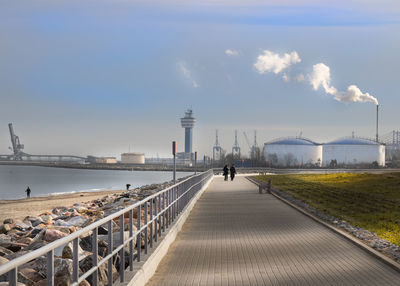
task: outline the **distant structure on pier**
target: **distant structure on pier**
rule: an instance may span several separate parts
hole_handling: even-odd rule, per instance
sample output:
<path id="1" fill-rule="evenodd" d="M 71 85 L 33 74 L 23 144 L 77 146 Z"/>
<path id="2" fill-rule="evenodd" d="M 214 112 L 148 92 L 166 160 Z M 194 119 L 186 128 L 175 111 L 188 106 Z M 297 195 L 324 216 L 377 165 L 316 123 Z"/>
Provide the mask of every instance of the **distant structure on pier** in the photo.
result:
<path id="1" fill-rule="evenodd" d="M 185 117 L 181 118 L 181 125 L 185 130 L 185 153 L 189 153 L 190 154 L 192 153 L 193 133 L 193 128 L 196 121 L 194 117 L 193 116 L 193 111 L 189 108 L 185 113 Z"/>
<path id="2" fill-rule="evenodd" d="M 185 147 L 184 152 L 180 152 L 177 154 L 177 158 L 181 160 L 185 161 L 185 165 L 191 165 L 193 160 L 194 160 L 194 155 L 192 147 L 193 143 L 193 128 L 195 124 L 196 120 L 193 116 L 193 112 L 190 108 L 185 112 L 185 116 L 181 119 L 181 125 L 185 130 Z"/>

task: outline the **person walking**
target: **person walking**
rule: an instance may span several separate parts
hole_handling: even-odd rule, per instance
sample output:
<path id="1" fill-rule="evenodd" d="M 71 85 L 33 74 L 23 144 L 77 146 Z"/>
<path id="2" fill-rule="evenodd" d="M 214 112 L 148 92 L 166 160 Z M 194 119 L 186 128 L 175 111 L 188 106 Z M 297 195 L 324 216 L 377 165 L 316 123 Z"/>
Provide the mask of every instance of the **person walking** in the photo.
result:
<path id="1" fill-rule="evenodd" d="M 230 173 L 231 181 L 233 181 L 236 173 L 236 170 L 233 163 L 230 169 Z"/>
<path id="2" fill-rule="evenodd" d="M 228 176 L 229 170 L 227 165 L 225 165 L 223 169 L 223 174 L 225 182 L 226 181 L 228 180 Z"/>
<path id="3" fill-rule="evenodd" d="M 25 192 L 27 193 L 27 198 L 30 198 L 31 191 L 29 187 L 30 186 L 28 186 Z"/>

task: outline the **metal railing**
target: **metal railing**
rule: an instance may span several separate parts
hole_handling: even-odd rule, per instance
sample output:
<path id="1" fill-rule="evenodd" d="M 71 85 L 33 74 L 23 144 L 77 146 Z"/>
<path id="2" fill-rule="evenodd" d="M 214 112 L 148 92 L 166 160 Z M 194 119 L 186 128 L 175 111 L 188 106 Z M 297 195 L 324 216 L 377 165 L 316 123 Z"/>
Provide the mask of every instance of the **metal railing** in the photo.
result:
<path id="1" fill-rule="evenodd" d="M 124 282 L 125 278 L 126 265 L 125 260 L 125 247 L 129 246 L 129 270 L 134 271 L 134 260 L 141 262 L 141 253 L 147 254 L 149 247 L 153 248 L 153 242 L 157 242 L 161 235 L 172 223 L 201 188 L 213 177 L 213 170 L 210 170 L 191 177 L 152 195 L 121 210 L 95 222 L 84 228 L 29 253 L 14 259 L 0 266 L 0 275 L 8 273 L 9 286 L 17 286 L 18 271 L 18 267 L 42 256 L 46 257 L 46 285 L 54 285 L 54 260 L 55 262 L 54 251 L 56 248 L 64 246 L 71 242 L 73 243 L 73 248 L 72 269 L 73 269 L 71 285 L 77 285 L 88 277 L 92 275 L 92 285 L 98 285 L 98 271 L 100 266 L 107 263 L 107 273 L 108 285 L 113 285 L 113 257 L 119 254 L 119 274 L 120 282 Z M 79 239 L 88 235 L 88 233 L 91 237 L 92 247 L 92 267 L 84 273 L 80 272 L 79 265 Z M 107 246 L 107 255 L 103 257 L 99 257 L 98 252 L 98 228 L 102 226 L 106 226 L 108 233 Z M 119 245 L 113 248 L 113 221 L 119 219 Z M 129 237 L 124 241 L 124 231 L 125 233 L 124 220 L 127 215 L 129 219 L 128 227 L 129 231 Z M 137 218 L 136 231 L 133 230 L 134 211 L 136 211 Z M 142 245 L 142 236 L 144 240 L 144 245 Z M 136 250 L 134 243 L 136 237 Z"/>

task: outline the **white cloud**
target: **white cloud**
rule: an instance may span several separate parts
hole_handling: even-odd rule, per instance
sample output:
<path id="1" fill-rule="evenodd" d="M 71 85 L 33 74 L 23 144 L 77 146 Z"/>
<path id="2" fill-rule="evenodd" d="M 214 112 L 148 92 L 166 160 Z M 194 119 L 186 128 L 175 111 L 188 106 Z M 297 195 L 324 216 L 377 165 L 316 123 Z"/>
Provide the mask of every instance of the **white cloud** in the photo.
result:
<path id="1" fill-rule="evenodd" d="M 231 49 L 227 49 L 226 51 L 225 49 L 225 54 L 229 56 L 238 56 L 239 54 L 240 53 L 236 50 Z"/>
<path id="2" fill-rule="evenodd" d="M 318 90 L 320 86 L 322 86 L 326 93 L 329 94 L 333 95 L 337 93 L 337 89 L 330 85 L 331 78 L 330 73 L 330 68 L 326 65 L 322 63 L 318 63 L 313 66 L 313 71 L 309 78 L 310 82 L 310 83 L 313 87 L 314 90 Z"/>
<path id="3" fill-rule="evenodd" d="M 293 64 L 301 62 L 300 58 L 296 51 L 291 52 L 290 54 L 286 53 L 282 56 L 277 53 L 268 50 L 264 50 L 263 54 L 262 54 L 257 57 L 257 61 L 254 65 L 258 73 L 262 74 L 268 72 L 273 72 L 277 74 L 288 68 Z"/>
<path id="4" fill-rule="evenodd" d="M 301 73 L 299 74 L 295 77 L 295 80 L 298 82 L 302 82 L 306 79 L 305 78 L 304 74 Z"/>
<path id="5" fill-rule="evenodd" d="M 191 81 L 194 88 L 198 88 L 199 86 L 197 82 L 193 79 L 190 70 L 186 67 L 186 63 L 182 61 L 180 63 L 179 61 L 177 65 L 181 71 L 186 78 Z"/>
<path id="6" fill-rule="evenodd" d="M 368 93 L 364 93 L 355 85 L 350 85 L 346 91 L 338 91 L 335 87 L 330 84 L 331 79 L 330 72 L 330 68 L 326 65 L 322 63 L 319 63 L 315 65 L 314 64 L 312 73 L 309 77 L 309 81 L 312 86 L 314 90 L 318 90 L 321 85 L 326 93 L 332 95 L 335 100 L 343 102 L 371 102 L 378 105 L 378 100 L 372 96 Z"/>
<path id="7" fill-rule="evenodd" d="M 285 72 L 282 77 L 285 82 L 289 82 L 290 80 L 290 78 Z"/>

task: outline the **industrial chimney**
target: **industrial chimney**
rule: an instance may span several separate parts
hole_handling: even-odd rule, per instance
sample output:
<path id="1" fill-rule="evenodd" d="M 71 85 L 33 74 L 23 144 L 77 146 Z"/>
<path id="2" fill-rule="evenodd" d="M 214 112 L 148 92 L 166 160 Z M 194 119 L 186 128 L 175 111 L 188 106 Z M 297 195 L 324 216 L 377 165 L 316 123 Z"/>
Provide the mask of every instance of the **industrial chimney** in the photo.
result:
<path id="1" fill-rule="evenodd" d="M 376 108 L 376 142 L 379 142 L 378 123 L 379 115 L 378 117 L 379 113 L 379 105 L 377 105 Z"/>

